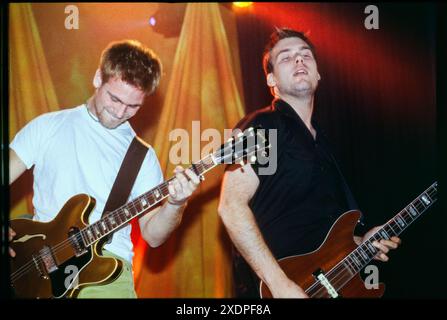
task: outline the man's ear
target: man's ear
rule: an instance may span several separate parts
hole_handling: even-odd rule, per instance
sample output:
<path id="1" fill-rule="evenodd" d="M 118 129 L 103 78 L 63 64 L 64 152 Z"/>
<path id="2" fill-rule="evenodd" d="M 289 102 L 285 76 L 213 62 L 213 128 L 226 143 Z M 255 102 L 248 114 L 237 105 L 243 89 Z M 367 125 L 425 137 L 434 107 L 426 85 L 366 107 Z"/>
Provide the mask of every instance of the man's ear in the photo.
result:
<path id="1" fill-rule="evenodd" d="M 97 89 L 101 87 L 102 83 L 102 78 L 100 69 L 97 69 L 94 76 L 93 81 L 93 86 Z"/>
<path id="2" fill-rule="evenodd" d="M 317 73 L 318 77 L 318 80 L 321 80 L 321 77 L 319 73 Z"/>
<path id="3" fill-rule="evenodd" d="M 272 88 L 272 87 L 276 86 L 276 81 L 274 77 L 273 73 L 269 73 L 268 75 L 267 73 L 267 85 Z"/>

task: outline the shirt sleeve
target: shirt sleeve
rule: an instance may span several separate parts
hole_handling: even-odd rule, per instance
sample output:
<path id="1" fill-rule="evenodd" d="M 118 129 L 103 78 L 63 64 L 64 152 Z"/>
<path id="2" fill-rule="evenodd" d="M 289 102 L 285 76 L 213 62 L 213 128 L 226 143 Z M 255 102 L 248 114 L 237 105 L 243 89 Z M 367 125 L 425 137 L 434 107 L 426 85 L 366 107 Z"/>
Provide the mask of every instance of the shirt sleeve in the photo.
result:
<path id="1" fill-rule="evenodd" d="M 271 114 L 255 114 L 241 119 L 234 129 L 239 129 L 242 131 L 252 128 L 259 134 L 254 142 L 262 149 L 260 151 L 255 153 L 257 159 L 253 162 L 249 162 L 253 169 L 261 180 L 263 175 L 269 172 L 271 161 L 273 156 L 277 156 L 275 152 L 274 154 L 272 148 L 276 146 L 277 134 L 276 128 L 272 120 Z M 266 140 L 264 141 L 257 138 L 262 135 Z M 229 165 L 225 168 L 228 169 Z"/>
<path id="2" fill-rule="evenodd" d="M 164 179 L 160 164 L 155 152 L 155 150 L 150 146 L 141 167 L 132 191 L 132 198 L 135 198 L 140 195 L 146 192 L 160 184 L 164 181 Z"/>
<path id="3" fill-rule="evenodd" d="M 15 136 L 10 144 L 10 148 L 13 149 L 18 156 L 26 166 L 27 169 L 30 169 L 36 162 L 38 156 L 41 149 L 41 142 L 45 133 L 46 122 L 47 117 L 41 115 L 27 123 Z"/>

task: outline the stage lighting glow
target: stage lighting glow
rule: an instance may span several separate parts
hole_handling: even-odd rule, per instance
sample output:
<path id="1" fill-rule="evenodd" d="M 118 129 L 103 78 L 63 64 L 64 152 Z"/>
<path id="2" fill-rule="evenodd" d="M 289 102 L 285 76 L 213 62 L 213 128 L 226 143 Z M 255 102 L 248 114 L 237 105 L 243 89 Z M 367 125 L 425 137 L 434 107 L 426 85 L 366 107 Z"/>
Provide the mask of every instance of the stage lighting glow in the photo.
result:
<path id="1" fill-rule="evenodd" d="M 155 26 L 156 22 L 156 19 L 153 17 L 152 16 L 149 20 L 149 24 L 152 26 Z"/>
<path id="2" fill-rule="evenodd" d="M 245 8 L 250 6 L 254 3 L 252 2 L 233 2 L 233 5 L 240 8 Z"/>

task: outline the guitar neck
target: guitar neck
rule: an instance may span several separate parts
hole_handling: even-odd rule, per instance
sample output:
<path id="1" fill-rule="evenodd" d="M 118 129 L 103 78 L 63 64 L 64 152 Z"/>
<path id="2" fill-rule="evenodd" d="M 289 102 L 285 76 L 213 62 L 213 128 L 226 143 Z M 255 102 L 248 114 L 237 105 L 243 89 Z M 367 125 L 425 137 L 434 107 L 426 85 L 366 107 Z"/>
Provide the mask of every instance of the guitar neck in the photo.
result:
<path id="1" fill-rule="evenodd" d="M 342 261 L 347 269 L 353 274 L 355 274 L 368 265 L 368 263 L 372 260 L 379 250 L 371 244 L 375 241 L 379 241 L 383 239 L 387 240 L 394 236 L 398 236 L 410 225 L 415 221 L 429 208 L 437 201 L 437 182 L 435 182 L 401 211 L 391 219 L 381 228 L 368 239 L 361 244 Z"/>
<path id="2" fill-rule="evenodd" d="M 169 196 L 168 185 L 175 177 L 172 177 L 164 182 L 128 203 L 109 213 L 99 220 L 80 231 L 81 236 L 86 247 L 89 246 L 126 225 L 133 219 L 145 213 L 164 199 Z M 214 160 L 212 155 L 208 155 L 197 163 L 194 164 L 188 168 L 198 175 L 199 177 L 216 166 L 218 165 Z"/>

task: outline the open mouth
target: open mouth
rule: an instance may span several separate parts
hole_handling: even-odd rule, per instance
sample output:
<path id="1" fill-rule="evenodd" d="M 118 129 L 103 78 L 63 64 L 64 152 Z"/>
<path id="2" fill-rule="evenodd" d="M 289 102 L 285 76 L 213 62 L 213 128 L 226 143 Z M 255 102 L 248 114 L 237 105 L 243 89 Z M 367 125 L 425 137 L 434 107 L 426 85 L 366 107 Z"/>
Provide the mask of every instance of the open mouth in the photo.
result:
<path id="1" fill-rule="evenodd" d="M 299 69 L 293 74 L 294 78 L 296 76 L 304 75 L 308 75 L 308 74 L 307 70 L 303 69 Z"/>

